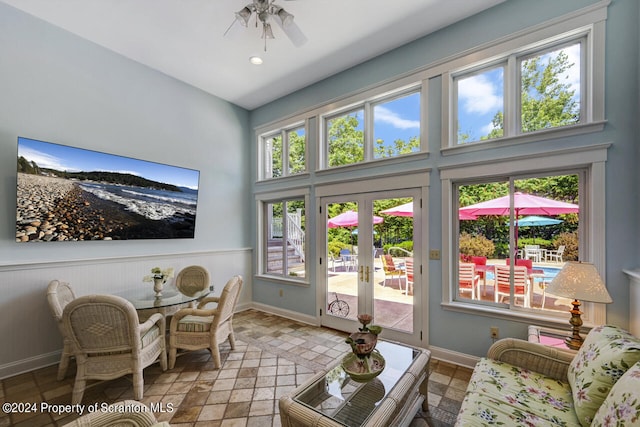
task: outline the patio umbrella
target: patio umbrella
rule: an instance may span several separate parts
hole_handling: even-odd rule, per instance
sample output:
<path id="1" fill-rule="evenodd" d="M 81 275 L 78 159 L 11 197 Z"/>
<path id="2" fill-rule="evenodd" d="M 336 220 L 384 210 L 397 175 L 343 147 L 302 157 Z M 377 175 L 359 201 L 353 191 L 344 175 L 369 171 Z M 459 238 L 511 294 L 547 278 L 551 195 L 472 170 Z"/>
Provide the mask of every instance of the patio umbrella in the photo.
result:
<path id="1" fill-rule="evenodd" d="M 513 193 L 514 201 L 514 210 L 515 218 L 518 219 L 520 215 L 555 215 L 573 213 L 578 213 L 580 209 L 578 205 L 541 197 L 519 192 Z M 474 215 L 493 215 L 506 216 L 510 215 L 510 196 L 506 195 L 501 197 L 472 205 L 460 208 L 459 213 Z M 518 223 L 516 220 L 515 229 L 515 243 L 517 249 L 518 229 Z"/>
<path id="2" fill-rule="evenodd" d="M 517 222 L 518 226 L 522 227 L 527 226 L 541 226 L 554 225 L 559 224 L 563 222 L 562 220 L 556 219 L 540 216 L 529 216 L 518 219 Z"/>
<path id="3" fill-rule="evenodd" d="M 353 227 L 358 226 L 358 213 L 354 211 L 350 210 L 338 215 L 328 220 L 328 228 L 347 227 Z M 383 222 L 383 218 L 378 216 L 373 216 L 373 223 L 378 224 Z"/>
<path id="4" fill-rule="evenodd" d="M 413 217 L 413 202 L 409 202 L 404 204 L 380 211 L 379 213 L 388 215 L 406 217 Z M 459 220 L 473 220 L 478 219 L 476 215 L 469 214 L 467 213 L 459 212 Z"/>
<path id="5" fill-rule="evenodd" d="M 516 227 L 542 226 L 554 225 L 559 224 L 563 222 L 562 220 L 550 218 L 542 216 L 528 216 L 516 220 Z M 535 234 L 534 236 L 534 244 L 535 242 Z"/>

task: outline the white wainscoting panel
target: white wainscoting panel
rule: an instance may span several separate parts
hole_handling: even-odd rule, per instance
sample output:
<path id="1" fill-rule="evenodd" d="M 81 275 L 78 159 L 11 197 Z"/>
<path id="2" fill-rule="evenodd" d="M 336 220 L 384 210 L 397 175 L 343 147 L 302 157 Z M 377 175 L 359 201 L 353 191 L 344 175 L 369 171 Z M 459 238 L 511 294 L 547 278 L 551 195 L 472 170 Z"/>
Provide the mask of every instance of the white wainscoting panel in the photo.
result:
<path id="1" fill-rule="evenodd" d="M 239 308 L 252 305 L 252 250 L 247 248 L 205 252 L 169 254 L 88 260 L 77 260 L 66 262 L 29 263 L 0 266 L 0 310 L 3 320 L 0 324 L 0 336 L 4 337 L 0 348 L 0 379 L 59 362 L 62 345 L 62 339 L 50 311 L 46 298 L 46 290 L 49 282 L 54 279 L 69 282 L 77 296 L 99 293 L 114 293 L 135 286 L 154 286 L 142 280 L 143 276 L 150 274 L 150 269 L 157 266 L 162 268 L 173 267 L 176 272 L 189 265 L 202 265 L 209 270 L 215 294 L 219 296 L 227 280 L 235 274 L 243 275 L 244 285 L 238 304 Z"/>

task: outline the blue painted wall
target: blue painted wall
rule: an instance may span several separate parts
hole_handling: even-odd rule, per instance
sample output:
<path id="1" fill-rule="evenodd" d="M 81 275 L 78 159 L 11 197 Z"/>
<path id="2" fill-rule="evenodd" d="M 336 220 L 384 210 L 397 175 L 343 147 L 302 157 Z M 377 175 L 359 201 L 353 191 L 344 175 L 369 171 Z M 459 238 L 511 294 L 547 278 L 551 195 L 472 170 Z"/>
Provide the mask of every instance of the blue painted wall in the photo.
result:
<path id="1" fill-rule="evenodd" d="M 628 323 L 628 281 L 622 270 L 640 267 L 638 247 L 639 225 L 638 215 L 639 201 L 638 151 L 639 137 L 639 34 L 638 30 L 639 2 L 632 0 L 614 0 L 608 8 L 606 43 L 606 125 L 603 132 L 581 136 L 541 142 L 534 149 L 551 149 L 560 142 L 563 147 L 578 147 L 601 143 L 611 143 L 606 170 L 606 241 L 597 243 L 607 246 L 607 284 L 614 301 L 607 309 L 608 321 L 626 327 Z M 510 0 L 500 5 L 282 98 L 251 112 L 250 121 L 253 128 L 320 105 L 430 64 L 482 44 L 595 3 L 587 0 L 542 0 L 533 2 L 526 0 Z M 500 326 L 501 335 L 526 337 L 526 324 L 486 317 L 446 311 L 441 308 L 441 261 L 430 261 L 430 288 L 428 314 L 430 321 L 429 344 L 467 354 L 484 355 L 491 342 L 488 338 L 489 325 Z M 414 166 L 432 169 L 429 208 L 430 248 L 441 248 L 441 196 L 437 168 L 452 162 L 451 158 L 442 157 L 439 152 L 440 131 L 439 116 L 440 96 L 438 83 L 430 86 L 429 158 Z M 315 283 L 309 288 L 286 289 L 291 299 L 278 298 L 275 288 L 283 285 L 255 280 L 253 295 L 254 301 L 315 316 Z M 476 152 L 456 156 L 455 161 L 491 159 L 492 152 Z M 505 154 L 525 154 L 532 151 L 531 146 L 505 147 Z M 322 180 L 312 172 L 310 178 L 299 183 L 313 187 Z M 393 171 L 396 166 L 379 166 L 375 174 Z M 308 215 L 308 228 L 315 230 L 315 216 Z M 313 248 L 308 260 L 318 259 Z M 310 164 L 315 164 L 314 148 Z M 307 212 L 317 212 L 314 205 Z M 258 179 L 254 172 L 252 180 Z"/>

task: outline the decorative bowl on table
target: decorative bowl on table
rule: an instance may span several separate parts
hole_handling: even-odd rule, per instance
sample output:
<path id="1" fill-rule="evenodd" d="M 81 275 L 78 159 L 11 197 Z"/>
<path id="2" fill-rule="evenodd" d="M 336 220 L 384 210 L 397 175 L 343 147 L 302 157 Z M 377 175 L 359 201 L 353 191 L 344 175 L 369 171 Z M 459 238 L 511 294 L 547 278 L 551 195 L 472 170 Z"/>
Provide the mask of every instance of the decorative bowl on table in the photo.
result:
<path id="1" fill-rule="evenodd" d="M 381 354 L 376 350 L 365 357 L 360 357 L 353 353 L 347 354 L 342 360 L 341 365 L 343 369 L 349 376 L 353 380 L 357 382 L 367 382 L 378 376 L 385 369 L 385 360 Z"/>

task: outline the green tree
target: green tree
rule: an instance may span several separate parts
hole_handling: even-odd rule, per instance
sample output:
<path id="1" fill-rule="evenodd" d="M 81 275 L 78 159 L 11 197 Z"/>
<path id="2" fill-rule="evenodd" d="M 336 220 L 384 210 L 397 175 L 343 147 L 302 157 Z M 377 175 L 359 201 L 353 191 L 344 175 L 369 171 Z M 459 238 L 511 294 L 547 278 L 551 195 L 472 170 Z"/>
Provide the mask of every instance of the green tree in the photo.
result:
<path id="1" fill-rule="evenodd" d="M 561 77 L 566 79 L 566 72 L 576 64 L 569 62 L 568 55 L 563 51 L 559 51 L 557 55 L 548 55 L 547 64 L 543 63 L 543 56 L 536 56 L 522 62 L 521 73 L 522 121 L 522 132 L 528 132 L 575 123 L 579 122 L 579 105 L 575 98 L 575 90 L 571 90 L 571 84 L 561 81 Z"/>
<path id="2" fill-rule="evenodd" d="M 364 131 L 357 129 L 360 122 L 358 114 L 349 114 L 331 120 L 327 136 L 328 148 L 328 166 L 331 167 L 351 164 L 360 162 L 364 160 Z"/>
<path id="3" fill-rule="evenodd" d="M 521 120 L 522 132 L 528 132 L 577 123 L 579 119 L 579 103 L 576 99 L 576 92 L 566 80 L 568 72 L 576 63 L 569 63 L 569 57 L 564 51 L 560 51 L 555 55 L 536 56 L 523 61 L 521 68 Z M 480 139 L 484 140 L 501 137 L 504 133 L 504 115 L 502 111 L 497 111 L 492 120 L 492 129 L 488 134 Z M 459 132 L 458 139 L 459 143 L 468 142 L 468 135 Z"/>

